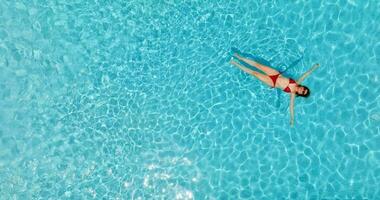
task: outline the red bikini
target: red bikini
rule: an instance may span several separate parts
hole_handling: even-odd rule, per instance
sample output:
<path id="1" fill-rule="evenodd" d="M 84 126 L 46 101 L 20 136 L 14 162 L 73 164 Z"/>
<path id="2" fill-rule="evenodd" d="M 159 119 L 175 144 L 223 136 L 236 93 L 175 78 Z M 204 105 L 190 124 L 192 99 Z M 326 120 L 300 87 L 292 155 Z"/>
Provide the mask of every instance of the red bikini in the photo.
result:
<path id="1" fill-rule="evenodd" d="M 285 87 L 283 91 L 288 93 L 292 92 L 291 91 L 289 87 L 290 84 L 297 84 L 296 81 L 292 80 L 294 79 L 289 79 L 289 85 L 288 83 L 287 87 Z M 273 83 L 273 87 L 274 89 L 277 80 L 280 74 L 275 74 L 277 75 L 273 75 L 269 76 L 271 79 Z"/>

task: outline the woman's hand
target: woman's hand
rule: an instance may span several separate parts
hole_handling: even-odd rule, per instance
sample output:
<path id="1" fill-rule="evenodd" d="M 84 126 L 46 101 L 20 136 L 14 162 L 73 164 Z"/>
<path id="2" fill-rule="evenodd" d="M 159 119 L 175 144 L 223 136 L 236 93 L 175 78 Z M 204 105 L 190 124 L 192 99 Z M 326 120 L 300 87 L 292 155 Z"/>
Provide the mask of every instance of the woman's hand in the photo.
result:
<path id="1" fill-rule="evenodd" d="M 310 68 L 312 69 L 310 69 L 300 77 L 297 81 L 298 84 L 301 84 L 306 77 L 310 75 L 313 71 L 319 67 L 320 65 L 321 64 L 317 63 L 315 64 Z"/>
<path id="2" fill-rule="evenodd" d="M 293 128 L 294 123 L 294 119 L 291 119 L 290 122 L 290 124 Z"/>

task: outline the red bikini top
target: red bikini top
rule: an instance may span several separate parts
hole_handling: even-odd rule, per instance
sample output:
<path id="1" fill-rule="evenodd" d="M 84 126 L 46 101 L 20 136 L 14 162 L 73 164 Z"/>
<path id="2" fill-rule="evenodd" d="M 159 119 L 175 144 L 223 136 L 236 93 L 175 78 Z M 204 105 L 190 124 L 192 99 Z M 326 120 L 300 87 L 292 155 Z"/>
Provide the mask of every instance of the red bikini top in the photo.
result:
<path id="1" fill-rule="evenodd" d="M 288 93 L 292 92 L 291 91 L 289 87 L 290 84 L 297 84 L 296 81 L 292 80 L 294 79 L 289 79 L 289 83 L 287 87 L 285 87 L 283 91 Z"/>

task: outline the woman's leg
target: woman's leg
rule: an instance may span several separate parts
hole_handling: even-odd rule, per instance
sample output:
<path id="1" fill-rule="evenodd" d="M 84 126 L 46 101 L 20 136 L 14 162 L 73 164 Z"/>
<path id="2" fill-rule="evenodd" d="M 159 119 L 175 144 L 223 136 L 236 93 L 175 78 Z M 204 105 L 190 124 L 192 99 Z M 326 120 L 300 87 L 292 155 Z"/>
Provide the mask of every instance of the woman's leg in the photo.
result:
<path id="1" fill-rule="evenodd" d="M 257 68 L 264 72 L 268 75 L 270 76 L 272 75 L 276 75 L 280 73 L 276 70 L 272 68 L 261 64 L 247 58 L 245 58 L 236 53 L 235 52 L 234 57 L 235 57 L 240 60 L 247 63 L 248 64 Z"/>
<path id="2" fill-rule="evenodd" d="M 231 64 L 236 66 L 238 67 L 247 73 L 252 75 L 259 79 L 259 80 L 263 82 L 269 86 L 271 87 L 273 86 L 273 82 L 272 82 L 271 78 L 268 78 L 270 77 L 266 75 L 252 70 L 240 64 L 233 60 L 230 61 Z"/>

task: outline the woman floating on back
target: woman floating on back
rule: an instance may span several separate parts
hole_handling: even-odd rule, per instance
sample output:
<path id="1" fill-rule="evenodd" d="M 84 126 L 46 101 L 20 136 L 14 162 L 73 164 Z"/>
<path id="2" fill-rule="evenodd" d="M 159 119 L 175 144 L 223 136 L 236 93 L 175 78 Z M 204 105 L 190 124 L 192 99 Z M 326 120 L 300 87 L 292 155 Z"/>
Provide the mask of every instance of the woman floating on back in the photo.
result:
<path id="1" fill-rule="evenodd" d="M 261 81 L 273 88 L 277 88 L 281 89 L 285 92 L 290 94 L 290 124 L 293 125 L 294 123 L 294 100 L 296 96 L 308 97 L 310 94 L 310 90 L 306 86 L 300 85 L 306 77 L 309 76 L 312 71 L 319 67 L 319 64 L 314 64 L 312 68 L 305 73 L 296 81 L 290 78 L 284 76 L 278 71 L 272 68 L 256 62 L 253 60 L 243 57 L 236 52 L 233 57 L 261 70 L 264 74 L 250 69 L 244 66 L 232 59 L 230 63 L 238 67 L 247 73 L 253 75 Z"/>

